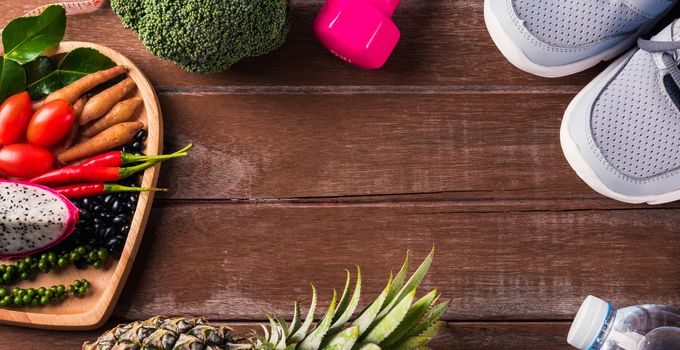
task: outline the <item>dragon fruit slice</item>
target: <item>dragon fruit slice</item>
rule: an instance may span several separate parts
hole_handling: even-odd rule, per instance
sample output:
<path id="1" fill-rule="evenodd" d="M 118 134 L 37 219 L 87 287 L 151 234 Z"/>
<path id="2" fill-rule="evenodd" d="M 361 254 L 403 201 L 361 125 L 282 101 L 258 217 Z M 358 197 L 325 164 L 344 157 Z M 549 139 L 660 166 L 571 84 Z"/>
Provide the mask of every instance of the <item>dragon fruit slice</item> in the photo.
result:
<path id="1" fill-rule="evenodd" d="M 68 199 L 46 187 L 26 182 L 5 180 L 0 180 L 0 258 L 4 259 L 25 257 L 54 246 L 73 232 L 79 217 L 79 211 Z"/>

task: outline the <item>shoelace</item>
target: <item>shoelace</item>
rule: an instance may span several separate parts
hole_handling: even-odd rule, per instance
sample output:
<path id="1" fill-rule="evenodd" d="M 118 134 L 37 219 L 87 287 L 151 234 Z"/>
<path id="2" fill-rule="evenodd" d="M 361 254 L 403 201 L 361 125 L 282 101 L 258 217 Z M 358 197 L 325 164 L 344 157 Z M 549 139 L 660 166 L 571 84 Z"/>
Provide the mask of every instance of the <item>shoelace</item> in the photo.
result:
<path id="1" fill-rule="evenodd" d="M 680 50 L 680 41 L 653 41 L 648 39 L 638 38 L 638 45 L 641 50 L 652 53 L 662 53 L 661 58 L 663 63 L 668 70 L 668 72 L 678 87 L 680 87 L 680 69 L 674 58 L 675 51 Z"/>

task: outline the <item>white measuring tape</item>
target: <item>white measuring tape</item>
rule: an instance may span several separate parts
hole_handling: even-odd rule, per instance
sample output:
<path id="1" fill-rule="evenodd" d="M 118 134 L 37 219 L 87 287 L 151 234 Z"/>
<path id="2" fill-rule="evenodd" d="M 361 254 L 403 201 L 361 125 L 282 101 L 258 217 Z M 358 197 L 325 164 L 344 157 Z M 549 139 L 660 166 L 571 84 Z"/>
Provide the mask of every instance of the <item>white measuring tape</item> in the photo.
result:
<path id="1" fill-rule="evenodd" d="M 41 14 L 45 8 L 54 5 L 59 5 L 65 8 L 67 15 L 75 15 L 89 13 L 95 11 L 100 8 L 103 7 L 106 2 L 105 0 L 75 0 L 73 1 L 67 1 L 57 2 L 41 6 L 32 10 L 25 14 L 25 16 L 35 16 Z"/>
<path id="2" fill-rule="evenodd" d="M 90 13 L 95 11 L 103 7 L 107 0 L 75 0 L 73 1 L 65 1 L 59 2 L 43 5 L 32 10 L 25 14 L 24 17 L 31 16 L 36 16 L 42 13 L 44 9 L 50 6 L 57 5 L 63 6 L 67 15 L 76 15 Z M 0 34 L 1 34 L 5 27 L 0 27 Z"/>

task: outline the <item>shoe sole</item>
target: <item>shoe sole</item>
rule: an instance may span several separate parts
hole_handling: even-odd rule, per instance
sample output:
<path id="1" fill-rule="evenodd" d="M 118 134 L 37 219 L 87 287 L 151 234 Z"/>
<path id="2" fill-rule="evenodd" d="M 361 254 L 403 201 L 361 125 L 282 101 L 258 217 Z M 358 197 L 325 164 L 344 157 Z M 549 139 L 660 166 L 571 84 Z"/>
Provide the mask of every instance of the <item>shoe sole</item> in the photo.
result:
<path id="1" fill-rule="evenodd" d="M 606 186 L 600 179 L 581 154 L 574 140 L 572 139 L 568 129 L 570 123 L 576 106 L 582 103 L 593 87 L 604 80 L 611 71 L 618 68 L 619 64 L 627 59 L 629 55 L 625 55 L 613 63 L 582 90 L 576 96 L 569 105 L 565 112 L 561 126 L 560 133 L 560 141 L 564 156 L 570 165 L 581 179 L 595 191 L 607 197 L 623 202 L 635 204 L 646 203 L 651 205 L 655 205 L 680 200 L 680 190 L 657 195 L 645 196 L 630 196 L 621 194 L 613 191 Z M 586 101 L 587 104 L 592 101 Z"/>
<path id="2" fill-rule="evenodd" d="M 494 43 L 506 59 L 516 67 L 526 72 L 539 76 L 549 78 L 561 77 L 577 73 L 593 67 L 603 61 L 610 60 L 618 56 L 634 45 L 638 37 L 642 34 L 653 28 L 658 20 L 652 22 L 642 27 L 635 33 L 617 45 L 598 54 L 576 62 L 564 65 L 556 66 L 544 66 L 537 64 L 530 60 L 518 46 L 514 42 L 510 36 L 503 28 L 498 19 L 491 10 L 491 2 L 495 0 L 484 0 L 484 18 L 487 29 Z M 661 15 L 657 18 L 661 19 L 664 15 Z"/>

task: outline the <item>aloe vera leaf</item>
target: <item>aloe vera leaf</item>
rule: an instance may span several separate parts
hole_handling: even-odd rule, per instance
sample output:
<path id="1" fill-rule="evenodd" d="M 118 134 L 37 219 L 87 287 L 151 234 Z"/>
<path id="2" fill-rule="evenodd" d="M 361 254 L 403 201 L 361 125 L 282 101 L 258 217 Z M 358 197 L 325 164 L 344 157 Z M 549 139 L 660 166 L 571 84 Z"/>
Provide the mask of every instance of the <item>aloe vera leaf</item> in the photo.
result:
<path id="1" fill-rule="evenodd" d="M 418 323 L 427 313 L 437 296 L 437 291 L 436 289 L 422 297 L 411 306 L 403 320 L 399 325 L 385 340 L 381 342 L 381 346 L 388 347 L 393 344 L 405 335 L 418 324 Z"/>
<path id="2" fill-rule="evenodd" d="M 386 299 L 386 304 L 391 303 L 394 298 L 402 287 L 404 283 L 406 276 L 408 272 L 409 264 L 410 252 L 408 251 L 404 262 L 401 268 L 398 273 L 394 279 L 391 289 Z"/>
<path id="3" fill-rule="evenodd" d="M 355 326 L 350 327 L 335 335 L 329 340 L 328 344 L 323 347 L 322 350 L 351 350 L 357 340 L 359 336 L 359 327 Z"/>
<path id="4" fill-rule="evenodd" d="M 424 321 L 423 321 L 416 326 L 407 333 L 406 337 L 416 336 L 426 331 L 432 324 L 436 322 L 446 309 L 448 305 L 448 300 L 447 302 L 443 302 L 436 305 L 429 311 Z"/>
<path id="5" fill-rule="evenodd" d="M 416 349 L 428 342 L 437 335 L 440 330 L 444 327 L 445 323 L 440 321 L 434 323 L 426 329 L 426 331 L 419 335 L 410 337 L 405 339 L 394 346 L 390 348 L 393 350 L 411 350 Z"/>
<path id="6" fill-rule="evenodd" d="M 384 317 L 377 322 L 367 334 L 364 339 L 365 341 L 376 344 L 379 344 L 395 330 L 402 321 L 410 308 L 415 296 L 415 290 L 414 290 L 408 295 L 398 304 Z"/>
<path id="7" fill-rule="evenodd" d="M 381 350 L 380 346 L 370 343 L 363 343 L 362 345 L 361 343 L 357 349 L 358 350 Z"/>
<path id="8" fill-rule="evenodd" d="M 313 321 L 317 302 L 317 296 L 315 287 L 312 284 L 312 299 L 309 310 L 307 316 L 302 324 L 296 331 L 289 339 L 289 343 L 298 343 L 304 339 Z"/>
<path id="9" fill-rule="evenodd" d="M 408 281 L 402 288 L 395 298 L 377 315 L 377 318 L 381 318 L 385 316 L 391 309 L 397 303 L 412 291 L 416 289 L 420 284 L 427 273 L 431 265 L 435 251 L 434 246 L 429 254 L 414 273 Z"/>
<path id="10" fill-rule="evenodd" d="M 294 312 L 293 319 L 289 328 L 289 334 L 292 334 L 296 332 L 299 328 L 301 324 L 301 319 L 300 321 L 301 316 L 300 311 L 300 306 L 299 302 L 296 301 L 294 304 Z"/>
<path id="11" fill-rule="evenodd" d="M 352 326 L 358 326 L 360 330 L 360 335 L 364 333 L 368 329 L 375 319 L 380 310 L 391 287 L 392 279 L 391 281 L 391 277 L 385 288 L 374 302 L 362 312 L 360 316 L 352 323 Z"/>
<path id="12" fill-rule="evenodd" d="M 298 349 L 301 350 L 317 350 L 320 346 L 323 339 L 327 332 L 330 327 L 336 307 L 337 293 L 334 291 L 333 297 L 330 304 L 326 314 L 322 320 L 317 326 L 314 331 L 310 334 L 299 344 Z"/>
<path id="13" fill-rule="evenodd" d="M 329 332 L 335 332 L 340 330 L 350 318 L 356 309 L 358 305 L 360 299 L 361 291 L 361 271 L 359 267 L 357 267 L 357 278 L 354 290 L 351 298 L 345 308 L 341 315 L 340 310 L 336 311 L 336 318 L 334 323 L 331 327 Z"/>

